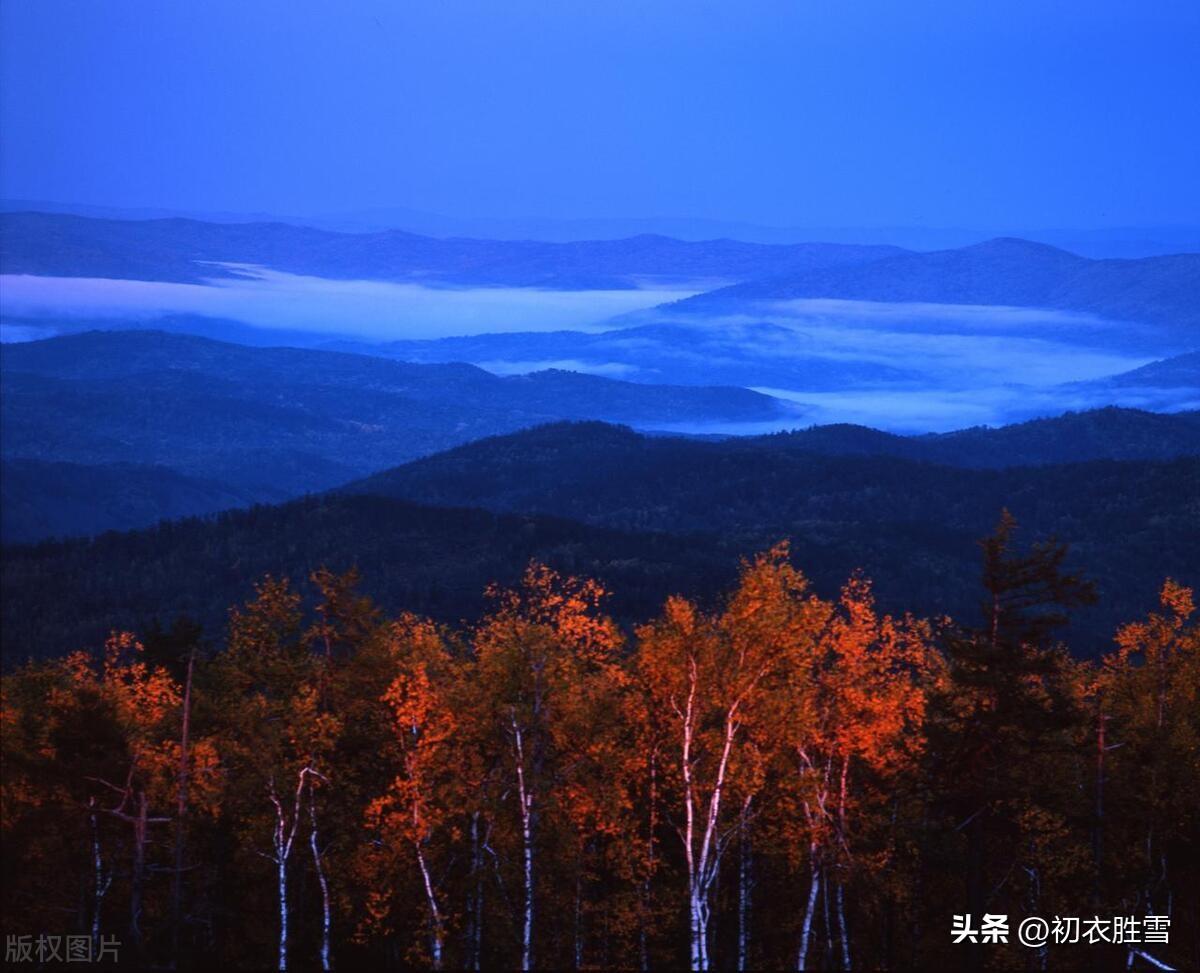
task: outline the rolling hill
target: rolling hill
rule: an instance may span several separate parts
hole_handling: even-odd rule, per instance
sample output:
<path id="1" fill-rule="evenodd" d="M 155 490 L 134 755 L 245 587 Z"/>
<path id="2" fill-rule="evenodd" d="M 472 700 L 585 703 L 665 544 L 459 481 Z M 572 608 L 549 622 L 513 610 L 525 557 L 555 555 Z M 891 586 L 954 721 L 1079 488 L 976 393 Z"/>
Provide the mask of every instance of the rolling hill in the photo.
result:
<path id="1" fill-rule="evenodd" d="M 561 418 L 600 418 L 647 424 L 703 419 L 764 420 L 790 414 L 786 404 L 741 388 L 655 386 L 558 371 L 502 378 L 467 364 L 421 365 L 359 355 L 303 349 L 246 347 L 184 335 L 139 331 L 87 333 L 1 347 L 3 457 L 94 465 L 118 462 L 159 465 L 260 496 L 294 495 L 325 488 L 469 440 Z"/>
<path id="2" fill-rule="evenodd" d="M 1200 394 L 1200 351 L 1193 351 L 1148 364 L 1133 370 L 1115 375 L 1089 384 L 1094 386 L 1102 384 L 1110 388 L 1129 388 L 1142 387 L 1165 388 L 1194 388 Z"/>
<path id="3" fill-rule="evenodd" d="M 471 362 L 501 373 L 529 371 L 557 364 L 577 370 L 618 376 L 625 380 L 651 383 L 669 381 L 689 385 L 721 384 L 799 389 L 842 389 L 911 381 L 914 375 L 904 368 L 859 360 L 845 361 L 816 354 L 821 350 L 794 329 L 763 321 L 714 326 L 679 323 L 652 324 L 593 333 L 573 331 L 496 333 L 425 340 L 390 341 L 374 345 L 336 340 L 328 347 L 426 363 Z"/>
<path id="4" fill-rule="evenodd" d="M 1026 541 L 1056 534 L 1072 543 L 1071 564 L 1099 582 L 1101 603 L 1078 615 L 1072 645 L 1087 653 L 1106 645 L 1116 624 L 1149 608 L 1164 574 L 1194 583 L 1200 540 L 1200 459 L 1190 458 L 1161 463 L 1099 462 L 997 471 L 960 469 L 881 457 L 832 457 L 755 445 L 647 439 L 622 428 L 583 426 L 552 427 L 476 444 L 361 484 L 363 490 L 158 525 L 143 531 L 4 550 L 2 618 L 8 659 L 57 653 L 96 641 L 112 626 L 143 628 L 155 618 L 167 624 L 180 612 L 199 619 L 215 636 L 229 605 L 246 597 L 252 582 L 266 572 L 302 580 L 316 567 L 360 568 L 367 591 L 391 611 L 416 610 L 447 620 L 476 617 L 485 605 L 481 591 L 489 581 L 511 582 L 530 556 L 563 570 L 596 576 L 619 592 L 612 609 L 626 623 L 643 619 L 668 592 L 711 599 L 730 581 L 738 559 L 782 538 L 791 538 L 796 561 L 825 594 L 833 594 L 851 571 L 861 567 L 873 578 L 883 608 L 975 617 L 978 573 L 977 538 L 989 530 L 1003 505 L 1019 516 Z"/>
<path id="5" fill-rule="evenodd" d="M 862 265 L 806 269 L 717 289 L 669 305 L 674 312 L 711 313 L 763 302 L 816 298 L 882 302 L 902 302 L 1029 307 L 1087 312 L 1113 320 L 1153 323 L 1194 341 L 1200 318 L 1200 254 L 1183 254 L 1128 260 L 1116 259 L 1092 260 L 1050 246 L 1019 239 L 1001 238 L 959 249 L 893 255 Z"/>
<path id="6" fill-rule="evenodd" d="M 1038 466 L 1106 460 L 1136 460 L 1159 461 L 1200 454 L 1200 412 L 1162 414 L 1135 409 L 1108 407 L 992 428 L 978 427 L 947 433 L 899 437 L 860 426 L 820 426 L 759 440 L 773 445 L 829 455 L 868 455 L 889 456 L 966 468 L 995 469 L 1022 466 Z"/>
<path id="7" fill-rule="evenodd" d="M 629 430 L 595 425 L 559 425 L 477 442 L 353 484 L 346 491 L 429 504 L 481 507 L 501 512 L 557 516 L 623 530 L 710 533 L 748 549 L 783 535 L 823 547 L 814 569 L 825 581 L 856 566 L 865 567 L 887 593 L 910 592 L 909 605 L 928 605 L 939 590 L 960 610 L 969 604 L 975 538 L 987 533 L 1002 508 L 1008 507 L 1025 526 L 1027 539 L 1056 536 L 1073 544 L 1075 563 L 1099 581 L 1107 599 L 1094 613 L 1099 630 L 1116 619 L 1127 598 L 1149 598 L 1161 574 L 1192 577 L 1200 567 L 1200 457 L 1195 454 L 1195 417 L 1180 417 L 1182 450 L 1194 455 L 1156 462 L 1103 460 L 998 469 L 960 468 L 886 455 L 829 455 L 787 442 L 791 437 L 703 442 L 642 436 Z M 1023 438 L 1030 457 L 1046 458 L 1045 426 L 1000 433 L 997 447 L 1015 451 Z M 815 434 L 844 443 L 854 438 L 876 450 L 893 442 L 869 431 L 836 429 Z M 987 432 L 974 430 L 966 436 L 967 460 L 975 463 L 987 451 Z M 1069 442 L 1078 423 L 1068 416 L 1059 427 Z M 1128 417 L 1119 415 L 1089 422 L 1123 424 Z M 1134 438 L 1131 452 L 1145 448 Z"/>
<path id="8" fill-rule="evenodd" d="M 24 459 L 0 462 L 0 542 L 7 544 L 149 526 L 161 520 L 200 515 L 284 498 L 282 492 L 237 490 L 217 482 L 186 476 L 164 467 L 121 463 L 94 466 Z"/>
<path id="9" fill-rule="evenodd" d="M 599 423 L 562 423 L 479 441 L 376 475 L 345 489 L 370 493 L 377 487 L 390 496 L 392 484 L 424 482 L 430 477 L 451 479 L 470 489 L 468 471 L 475 476 L 508 466 L 512 456 L 527 464 L 561 465 L 563 470 L 580 470 L 573 453 L 595 450 L 602 456 L 620 450 L 632 457 L 706 457 L 780 455 L 789 463 L 797 456 L 893 458 L 967 469 L 1001 469 L 1026 466 L 1045 466 L 1101 460 L 1132 461 L 1161 461 L 1200 455 L 1200 411 L 1168 415 L 1112 407 L 994 428 L 978 427 L 949 433 L 903 436 L 849 424 L 816 426 L 767 436 L 727 438 L 714 442 L 639 434 L 630 429 Z M 480 495 L 487 495 L 489 487 L 479 486 Z"/>
<path id="10" fill-rule="evenodd" d="M 557 243 L 428 237 L 396 230 L 362 233 L 342 233 L 283 223 L 216 223 L 180 218 L 144 220 L 97 219 L 60 213 L 12 212 L 0 214 L 0 263 L 5 273 L 190 282 L 238 274 L 221 263 L 257 265 L 280 271 L 330 278 L 590 289 L 633 286 L 633 278 L 743 280 L 803 269 L 874 259 L 903 251 L 889 246 L 807 243 L 774 245 L 722 240 L 690 242 L 649 234 L 616 240 Z"/>
<path id="11" fill-rule="evenodd" d="M 625 428 L 588 423 L 554 425 L 479 441 L 381 473 L 343 488 L 342 492 L 374 495 L 439 506 L 483 507 L 498 511 L 561 516 L 593 524 L 636 530 L 743 532 L 777 531 L 822 521 L 878 525 L 919 524 L 984 534 L 1001 507 L 1008 506 L 1036 533 L 1069 535 L 1071 525 L 1085 525 L 1099 536 L 1123 505 L 1149 510 L 1200 536 L 1200 456 L 1194 455 L 1159 462 L 1102 460 L 997 469 L 958 468 L 874 452 L 836 455 L 795 446 L 787 436 L 713 442 L 646 436 Z M 1136 521 L 1122 520 L 1122 531 L 1135 530 Z"/>

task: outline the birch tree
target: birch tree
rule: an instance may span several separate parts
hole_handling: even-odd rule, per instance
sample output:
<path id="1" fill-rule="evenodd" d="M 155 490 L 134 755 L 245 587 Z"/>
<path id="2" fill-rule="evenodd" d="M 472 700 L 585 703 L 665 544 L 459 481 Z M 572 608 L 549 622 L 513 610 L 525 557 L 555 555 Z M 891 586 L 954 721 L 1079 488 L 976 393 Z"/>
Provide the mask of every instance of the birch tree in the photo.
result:
<path id="1" fill-rule="evenodd" d="M 506 591 L 492 590 L 497 607 L 480 625 L 473 636 L 479 678 L 488 695 L 488 720 L 506 745 L 512 798 L 515 804 L 520 835 L 520 969 L 532 969 L 538 890 L 540 828 L 561 762 L 555 739 L 573 687 L 601 667 L 613 666 L 622 640 L 616 626 L 599 610 L 605 591 L 595 582 L 564 577 L 536 562 L 527 569 L 519 588 Z"/>
<path id="2" fill-rule="evenodd" d="M 1110 717 L 1101 753 L 1107 753 L 1105 796 L 1122 811 L 1123 828 L 1114 827 L 1109 818 L 1099 821 L 1111 835 L 1110 854 L 1100 854 L 1101 884 L 1109 900 L 1133 900 L 1144 914 L 1171 915 L 1187 878 L 1200 863 L 1195 840 L 1194 811 L 1200 803 L 1200 627 L 1196 622 L 1193 590 L 1169 579 L 1161 587 L 1158 609 L 1141 620 L 1124 625 L 1116 634 L 1117 649 L 1103 658 L 1104 714 Z"/>
<path id="3" fill-rule="evenodd" d="M 459 723 L 449 690 L 455 678 L 455 667 L 434 625 L 407 617 L 393 627 L 396 673 L 383 697 L 394 719 L 395 773 L 385 794 L 371 802 L 367 810 L 368 826 L 381 834 L 386 842 L 407 847 L 418 870 L 428 912 L 428 956 L 435 971 L 443 968 L 446 939 L 446 910 L 438 857 L 430 849 L 435 838 L 443 838 L 456 812 L 465 800 L 456 739 Z"/>
<path id="4" fill-rule="evenodd" d="M 333 776 L 324 764 L 333 751 L 340 723 L 324 704 L 325 675 L 302 635 L 300 597 L 287 582 L 267 578 L 257 587 L 254 599 L 231 613 L 229 648 L 219 662 L 219 697 L 216 702 L 223 724 L 222 754 L 242 783 L 230 804 L 249 847 L 268 845 L 259 855 L 273 863 L 276 878 L 278 935 L 277 964 L 285 970 L 289 961 L 291 914 L 289 878 L 298 829 L 306 818 L 309 825 L 309 849 L 322 893 L 322 933 L 320 955 L 323 968 L 329 968 L 332 912 L 318 824 L 317 787 L 329 788 Z"/>
<path id="5" fill-rule="evenodd" d="M 711 965 L 709 934 L 712 890 L 724 851 L 737 826 L 730 827 L 727 797 L 733 792 L 749 803 L 756 790 L 756 769 L 760 764 L 747 748 L 746 724 L 766 718 L 790 657 L 812 643 L 827 610 L 807 592 L 807 580 L 787 563 L 787 548 L 782 544 L 743 567 L 740 583 L 720 616 L 709 616 L 681 597 L 668 600 L 661 618 L 639 630 L 639 658 L 657 715 L 671 726 L 674 771 L 679 794 L 673 817 L 686 865 L 691 968 L 706 971 Z"/>

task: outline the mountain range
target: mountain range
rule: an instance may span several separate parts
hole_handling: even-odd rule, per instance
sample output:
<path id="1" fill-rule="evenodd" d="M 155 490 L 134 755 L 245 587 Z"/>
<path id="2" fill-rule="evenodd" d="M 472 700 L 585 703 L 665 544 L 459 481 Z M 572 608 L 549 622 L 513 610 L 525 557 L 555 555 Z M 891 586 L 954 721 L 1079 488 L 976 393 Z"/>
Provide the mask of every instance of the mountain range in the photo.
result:
<path id="1" fill-rule="evenodd" d="M 2 536 L 10 542 L 147 525 L 159 519 L 282 499 L 335 487 L 458 445 L 558 420 L 604 420 L 653 430 L 716 422 L 802 427 L 804 417 L 785 402 L 741 387 L 646 384 L 557 369 L 503 377 L 464 363 L 414 363 L 332 350 L 251 347 L 170 332 L 89 332 L 0 346 L 0 424 L 6 505 Z M 996 429 L 977 429 L 937 436 L 900 436 L 844 423 L 743 442 L 745 447 L 836 455 L 874 455 L 960 466 L 1007 466 L 1112 459 L 1162 459 L 1199 452 L 1194 413 L 1169 416 L 1115 409 Z M 1126 380 L 1136 385 L 1194 374 L 1194 361 L 1186 358 L 1143 371 Z M 624 337 L 632 345 L 645 342 L 650 366 L 655 330 L 647 327 Z M 693 379 L 701 380 L 712 345 L 697 341 Z M 836 386 L 837 369 L 814 370 Z M 471 339 L 448 343 L 461 352 Z M 620 331 L 596 338 L 619 342 Z M 780 358 L 776 368 L 797 367 Z"/>
<path id="2" fill-rule="evenodd" d="M 212 223 L 189 219 L 111 220 L 35 212 L 0 213 L 0 263 L 5 273 L 191 282 L 244 273 L 225 264 L 260 266 L 283 272 L 329 278 L 419 282 L 433 285 L 477 284 L 570 289 L 632 287 L 636 278 L 744 280 L 805 268 L 875 259 L 902 251 L 897 247 L 851 244 L 756 244 L 732 240 L 684 241 L 649 233 L 625 239 L 560 243 L 429 237 L 397 230 L 347 234 L 284 223 Z"/>
<path id="3" fill-rule="evenodd" d="M 615 240 L 549 242 L 430 237 L 394 230 L 347 234 L 282 223 L 213 223 L 187 219 L 105 220 L 58 213 L 0 212 L 0 265 L 5 273 L 186 282 L 245 275 L 247 266 L 328 278 L 418 282 L 430 285 L 480 285 L 584 289 L 633 287 L 641 279 L 711 282 L 705 293 L 675 303 L 674 312 L 711 313 L 766 302 L 816 298 L 865 301 L 1032 307 L 1083 312 L 1114 320 L 1155 324 L 1194 341 L 1200 317 L 1200 254 L 1186 253 L 1131 259 L 1091 259 L 1045 244 L 1014 238 L 1000 238 L 959 248 L 920 253 L 882 245 L 821 243 L 761 244 L 730 240 L 686 241 L 650 234 Z"/>
<path id="4" fill-rule="evenodd" d="M 284 348 L 254 348 L 179 334 L 139 331 L 86 333 L 0 346 L 3 457 L 86 464 L 130 463 L 165 466 L 187 476 L 215 482 L 263 501 L 325 488 L 471 439 L 563 418 L 597 418 L 645 424 L 721 418 L 737 421 L 777 419 L 790 411 L 786 403 L 746 389 L 636 384 L 558 370 L 504 379 L 467 364 L 423 365 L 337 352 Z"/>
<path id="5" fill-rule="evenodd" d="M 1025 496 L 1049 503 L 1086 466 L 1096 481 L 1112 481 L 1101 495 L 1116 503 L 1122 482 L 1142 482 L 1145 469 L 1171 470 L 1179 479 L 1164 478 L 1161 488 L 1177 490 L 1177 501 L 1161 508 L 1197 517 L 1192 527 L 1200 530 L 1200 414 L 1167 417 L 1115 409 L 995 430 L 981 430 L 909 440 L 855 427 L 826 427 L 775 436 L 704 441 L 640 434 L 627 428 L 594 423 L 556 424 L 474 442 L 347 485 L 341 492 L 375 495 L 425 504 L 558 516 L 621 529 L 682 531 L 780 529 L 821 520 L 863 523 L 923 522 L 984 532 L 993 513 L 1007 504 L 1028 518 L 1033 529 L 1051 534 L 1060 526 L 1034 508 L 1018 510 Z"/>
<path id="6" fill-rule="evenodd" d="M 479 288 L 576 290 L 634 288 L 647 281 L 687 281 L 697 296 L 611 318 L 589 331 L 563 328 L 368 342 L 332 319 L 328 331 L 254 329 L 248 321 L 164 312 L 164 326 L 83 330 L 89 322 L 5 309 L 5 334 L 25 338 L 59 326 L 70 334 L 0 345 L 5 653 L 46 655 L 93 640 L 112 626 L 140 626 L 188 612 L 213 631 L 254 578 L 268 571 L 300 578 L 320 565 L 362 568 L 370 590 L 391 610 L 415 609 L 448 621 L 478 615 L 486 582 L 512 580 L 531 556 L 617 586 L 621 619 L 644 617 L 673 590 L 710 598 L 730 581 L 740 557 L 790 537 L 797 561 L 828 594 L 858 567 L 872 575 L 888 610 L 973 612 L 977 540 L 1008 507 L 1032 541 L 1057 536 L 1072 543 L 1071 563 L 1101 584 L 1102 603 L 1078 620 L 1083 644 L 1098 647 L 1117 620 L 1139 615 L 1166 573 L 1193 584 L 1200 544 L 1200 254 L 1101 261 L 1010 238 L 924 254 L 886 246 L 685 241 L 653 236 L 575 243 L 433 238 L 395 231 L 347 233 L 276 223 L 222 224 L 183 219 L 121 221 L 32 212 L 0 215 L 0 259 L 4 273 L 196 283 L 272 270 L 327 278 L 419 283 L 423 293 Z M 901 435 L 894 431 L 1063 412 L 1061 402 L 1081 407 L 1061 415 L 935 434 Z M 813 426 L 813 415 L 854 415 L 865 401 L 893 432 L 845 421 Z M 1144 404 L 1172 414 L 1091 405 Z"/>
<path id="7" fill-rule="evenodd" d="M 1014 306 L 1084 312 L 1119 321 L 1147 322 L 1163 326 L 1176 336 L 1196 340 L 1196 329 L 1200 322 L 1200 254 L 1189 253 L 1129 260 L 1092 260 L 1041 243 L 1003 238 L 961 248 L 927 253 L 897 253 L 860 266 L 808 268 L 714 290 L 679 301 L 673 307 L 678 311 L 711 313 L 763 302 L 824 298 L 862 301 Z"/>
<path id="8" fill-rule="evenodd" d="M 1063 227 L 1000 232 L 967 227 L 894 226 L 886 227 L 788 227 L 719 219 L 676 217 L 531 218 L 457 217 L 404 207 L 378 207 L 348 212 L 296 215 L 219 211 L 210 212 L 165 208 L 103 206 L 42 200 L 0 199 L 0 212 L 29 212 L 60 213 L 114 220 L 182 218 L 221 223 L 282 222 L 344 232 L 374 232 L 396 229 L 429 236 L 564 242 L 621 239 L 650 233 L 691 241 L 728 239 L 780 245 L 821 239 L 834 243 L 873 244 L 881 242 L 913 250 L 929 250 L 968 245 L 1001 235 L 1011 235 L 1054 245 L 1086 256 L 1127 258 L 1200 251 L 1200 227 L 1183 225 L 1086 229 Z"/>

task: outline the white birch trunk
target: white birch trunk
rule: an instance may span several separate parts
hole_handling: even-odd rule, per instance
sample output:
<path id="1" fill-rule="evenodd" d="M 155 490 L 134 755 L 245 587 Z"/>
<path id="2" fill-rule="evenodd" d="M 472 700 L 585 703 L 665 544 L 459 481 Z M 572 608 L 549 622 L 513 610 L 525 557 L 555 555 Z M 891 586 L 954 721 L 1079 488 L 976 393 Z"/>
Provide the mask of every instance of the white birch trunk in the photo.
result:
<path id="1" fill-rule="evenodd" d="M 414 843 L 430 913 L 430 946 L 432 967 L 436 970 L 440 970 L 442 966 L 443 942 L 444 932 L 442 919 L 428 865 L 424 854 L 422 841 L 418 840 Z"/>
<path id="2" fill-rule="evenodd" d="M 684 711 L 675 708 L 683 723 L 683 732 L 681 769 L 684 783 L 685 819 L 683 835 L 689 883 L 689 905 L 691 936 L 691 968 L 696 971 L 706 971 L 710 968 L 708 952 L 709 894 L 718 869 L 720 853 L 717 831 L 724 787 L 733 743 L 739 728 L 737 717 L 740 699 L 731 703 L 725 715 L 722 750 L 714 775 L 713 786 L 704 815 L 702 832 L 698 834 L 696 815 L 699 790 L 692 771 L 692 750 L 694 745 L 698 675 L 696 660 L 692 657 L 689 661 L 689 689 Z"/>
<path id="3" fill-rule="evenodd" d="M 88 805 L 92 808 L 90 816 L 92 843 L 94 878 L 93 902 L 91 932 L 94 954 L 99 948 L 102 903 L 112 881 L 111 873 L 105 876 L 98 829 L 98 822 L 95 810 L 96 801 L 93 797 Z"/>
<path id="4" fill-rule="evenodd" d="M 842 883 L 838 882 L 836 886 L 836 911 L 842 954 L 842 970 L 851 971 L 851 960 L 848 931 L 846 924 L 844 908 L 844 892 Z"/>
<path id="5" fill-rule="evenodd" d="M 510 716 L 513 731 L 522 831 L 523 857 L 524 899 L 522 934 L 522 951 L 521 970 L 525 973 L 532 968 L 532 931 L 534 915 L 533 876 L 533 834 L 532 819 L 533 797 L 527 786 L 525 778 L 523 733 L 514 713 Z"/>
<path id="6" fill-rule="evenodd" d="M 471 817 L 471 877 L 474 884 L 470 893 L 468 943 L 469 969 L 479 970 L 481 963 L 481 952 L 483 905 L 482 856 L 479 832 L 479 811 L 474 811 Z"/>
<path id="7" fill-rule="evenodd" d="M 327 971 L 331 970 L 331 906 L 329 886 L 323 865 L 323 858 L 319 846 L 318 829 L 315 805 L 315 793 L 310 786 L 309 805 L 311 825 L 310 834 L 310 846 L 322 896 L 322 938 L 320 951 L 322 970 Z"/>
<path id="8" fill-rule="evenodd" d="M 298 783 L 291 815 L 291 825 L 288 829 L 288 817 L 276 792 L 273 778 L 269 785 L 269 797 L 276 810 L 276 820 L 273 835 L 274 860 L 277 866 L 278 903 L 280 923 L 278 950 L 278 968 L 281 972 L 287 969 L 288 938 L 289 917 L 287 864 L 295 841 L 303 799 L 304 789 L 311 769 L 307 766 L 299 772 Z"/>
<path id="9" fill-rule="evenodd" d="M 280 921 L 280 932 L 278 948 L 278 968 L 281 972 L 287 969 L 288 927 L 287 882 L 286 858 L 279 858 L 277 862 L 278 874 L 278 894 Z"/>
<path id="10" fill-rule="evenodd" d="M 800 946 L 798 951 L 796 967 L 797 971 L 806 971 L 812 924 L 820 883 L 820 872 L 817 857 L 817 845 L 814 841 L 810 847 L 811 864 L 810 887 L 801 932 Z"/>
<path id="11" fill-rule="evenodd" d="M 737 958 L 737 973 L 743 973 L 748 967 L 749 922 L 750 900 L 750 850 L 746 832 L 746 815 L 747 807 L 743 806 L 738 827 L 739 850 L 738 892 Z"/>

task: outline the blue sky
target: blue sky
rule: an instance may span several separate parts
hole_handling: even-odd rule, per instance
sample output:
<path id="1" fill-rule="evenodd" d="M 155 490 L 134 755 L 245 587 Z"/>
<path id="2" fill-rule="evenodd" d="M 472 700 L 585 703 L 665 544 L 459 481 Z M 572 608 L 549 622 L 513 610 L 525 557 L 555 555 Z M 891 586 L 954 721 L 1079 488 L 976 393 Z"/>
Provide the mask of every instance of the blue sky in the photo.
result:
<path id="1" fill-rule="evenodd" d="M 0 61 L 0 188 L 6 197 L 120 206 L 318 215 L 381 207 L 405 207 L 460 216 L 533 217 L 680 216 L 799 226 L 1105 227 L 1200 223 L 1200 3 L 1099 0 L 1058 2 L 730 0 L 615 0 L 428 0 L 380 3 L 250 0 L 11 0 L 3 4 Z"/>

